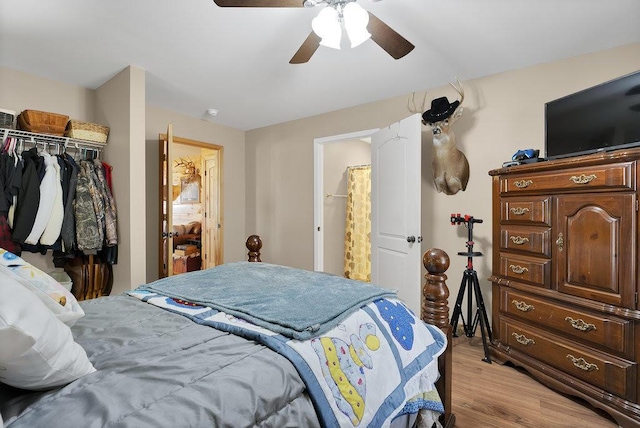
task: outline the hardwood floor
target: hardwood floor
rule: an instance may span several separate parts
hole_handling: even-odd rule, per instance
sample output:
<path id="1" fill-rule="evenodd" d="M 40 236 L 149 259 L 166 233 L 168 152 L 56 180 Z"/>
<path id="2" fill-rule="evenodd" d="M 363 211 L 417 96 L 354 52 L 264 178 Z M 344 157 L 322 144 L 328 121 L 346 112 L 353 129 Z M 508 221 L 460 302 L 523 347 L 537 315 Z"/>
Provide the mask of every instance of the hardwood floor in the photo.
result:
<path id="1" fill-rule="evenodd" d="M 616 423 L 605 413 L 588 405 L 583 401 L 557 393 L 538 382 L 525 372 L 510 365 L 489 364 L 481 360 L 484 356 L 481 337 L 468 338 L 463 336 L 453 339 L 452 396 L 452 410 L 456 418 L 455 428 L 509 428 L 514 427 L 547 428 L 602 428 L 617 427 Z"/>

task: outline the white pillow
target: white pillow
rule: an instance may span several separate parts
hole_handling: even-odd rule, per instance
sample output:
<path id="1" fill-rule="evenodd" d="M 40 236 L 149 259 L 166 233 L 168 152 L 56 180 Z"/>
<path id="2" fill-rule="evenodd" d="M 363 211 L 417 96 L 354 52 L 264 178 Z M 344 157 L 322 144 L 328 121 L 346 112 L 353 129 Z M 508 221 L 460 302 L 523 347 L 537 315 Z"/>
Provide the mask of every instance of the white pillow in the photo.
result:
<path id="1" fill-rule="evenodd" d="M 68 290 L 52 277 L 14 254 L 5 250 L 0 247 L 0 272 L 12 277 L 21 284 L 40 298 L 43 302 L 53 313 L 56 317 L 70 327 L 80 318 L 84 316 L 84 312 L 73 295 Z"/>
<path id="2" fill-rule="evenodd" d="M 0 272 L 0 345 L 0 382 L 19 388 L 39 390 L 65 385 L 85 375 L 95 371 L 83 348 L 74 341 L 69 327 L 56 318 L 40 299 L 17 281 L 15 276 Z"/>

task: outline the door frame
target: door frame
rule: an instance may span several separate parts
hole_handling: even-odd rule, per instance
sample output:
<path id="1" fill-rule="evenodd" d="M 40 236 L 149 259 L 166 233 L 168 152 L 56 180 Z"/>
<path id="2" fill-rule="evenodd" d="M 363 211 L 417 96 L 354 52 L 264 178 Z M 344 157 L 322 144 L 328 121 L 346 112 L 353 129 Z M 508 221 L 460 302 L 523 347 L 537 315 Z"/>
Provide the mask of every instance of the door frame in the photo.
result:
<path id="1" fill-rule="evenodd" d="M 379 130 L 379 128 L 365 130 L 331 136 L 316 138 L 314 140 L 314 271 L 324 271 L 324 195 L 323 180 L 324 158 L 324 149 L 325 145 L 339 143 L 350 140 L 367 138 Z"/>
<path id="2" fill-rule="evenodd" d="M 219 173 L 218 188 L 219 202 L 219 236 L 220 238 L 216 244 L 217 259 L 223 264 L 223 236 L 224 224 L 223 219 L 224 205 L 223 182 L 222 184 L 223 171 L 224 147 L 220 145 L 185 138 L 172 135 L 172 140 L 173 144 L 179 144 L 217 151 L 219 155 Z M 163 218 L 164 214 L 162 204 L 163 204 L 162 191 L 164 150 L 163 145 L 167 138 L 167 134 L 159 134 L 160 155 L 159 164 L 159 173 L 160 191 L 161 195 L 159 203 L 160 204 L 159 211 L 159 234 L 158 232 L 159 246 L 158 256 L 159 262 L 159 278 L 164 277 L 164 272 L 163 265 L 164 261 L 163 256 Z"/>

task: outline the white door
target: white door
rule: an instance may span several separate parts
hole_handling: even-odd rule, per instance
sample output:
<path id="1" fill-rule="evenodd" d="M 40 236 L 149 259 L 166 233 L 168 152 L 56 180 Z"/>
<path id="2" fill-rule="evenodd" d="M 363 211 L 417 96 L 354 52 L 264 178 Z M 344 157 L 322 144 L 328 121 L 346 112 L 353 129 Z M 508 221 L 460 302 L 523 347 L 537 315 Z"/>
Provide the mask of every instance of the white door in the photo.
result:
<path id="1" fill-rule="evenodd" d="M 173 170 L 172 165 L 173 159 L 172 155 L 173 141 L 173 137 L 172 124 L 168 124 L 166 138 L 164 142 L 163 151 L 164 160 L 163 167 L 163 203 L 164 220 L 162 226 L 163 238 L 163 258 L 162 263 L 164 264 L 163 275 L 160 276 L 173 276 L 173 182 Z"/>
<path id="2" fill-rule="evenodd" d="M 419 317 L 421 304 L 421 216 L 421 116 L 417 114 L 376 132 L 372 136 L 371 211 L 371 252 L 372 282 L 387 288 L 398 290 L 398 295 Z"/>

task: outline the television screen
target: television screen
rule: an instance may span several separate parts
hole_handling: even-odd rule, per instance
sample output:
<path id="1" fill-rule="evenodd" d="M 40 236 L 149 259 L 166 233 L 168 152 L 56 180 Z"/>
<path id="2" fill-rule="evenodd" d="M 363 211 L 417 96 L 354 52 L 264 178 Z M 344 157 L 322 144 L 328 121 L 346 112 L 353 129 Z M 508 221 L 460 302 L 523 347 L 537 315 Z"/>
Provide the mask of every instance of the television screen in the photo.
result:
<path id="1" fill-rule="evenodd" d="M 545 108 L 545 157 L 550 159 L 573 156 L 636 146 L 640 146 L 640 71 L 546 103 Z"/>

